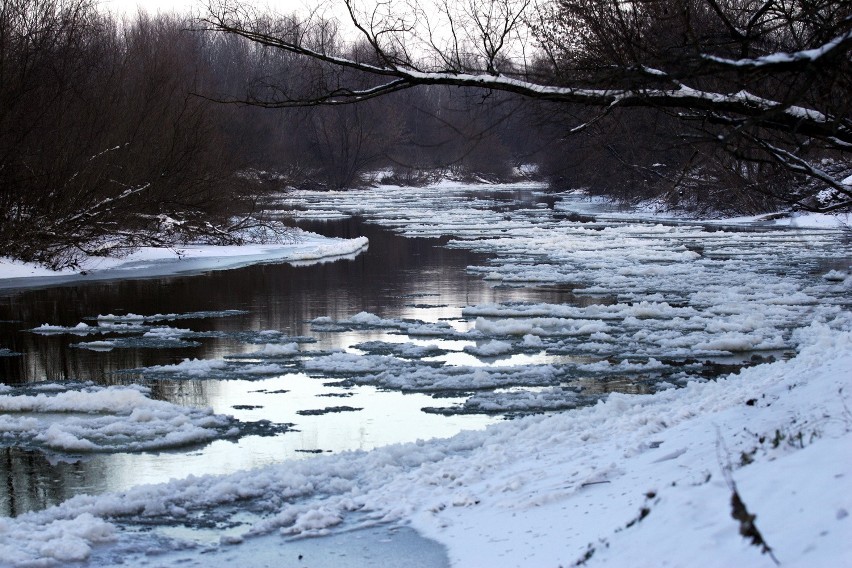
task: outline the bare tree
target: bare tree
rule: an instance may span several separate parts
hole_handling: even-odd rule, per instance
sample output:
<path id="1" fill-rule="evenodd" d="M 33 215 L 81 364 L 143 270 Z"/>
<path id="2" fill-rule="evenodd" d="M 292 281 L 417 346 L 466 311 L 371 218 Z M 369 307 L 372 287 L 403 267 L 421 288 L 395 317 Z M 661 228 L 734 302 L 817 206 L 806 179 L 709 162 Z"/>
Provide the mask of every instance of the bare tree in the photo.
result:
<path id="1" fill-rule="evenodd" d="M 248 103 L 268 107 L 352 104 L 423 85 L 445 85 L 491 89 L 588 110 L 566 131 L 580 133 L 622 109 L 645 108 L 668 114 L 679 127 L 672 135 L 690 144 L 710 144 L 736 163 L 756 163 L 783 170 L 794 181 L 805 179 L 834 192 L 834 201 L 818 202 L 808 193 L 789 192 L 777 196 L 810 209 L 827 211 L 852 205 L 852 187 L 840 180 L 844 168 L 823 168 L 823 158 L 837 158 L 841 164 L 852 150 L 852 120 L 848 93 L 852 91 L 852 10 L 849 4 L 827 0 L 557 0 L 541 6 L 522 0 L 452 3 L 443 0 L 435 12 L 419 4 L 383 2 L 366 9 L 349 0 L 343 2 L 367 52 L 360 56 L 345 56 L 339 33 L 333 42 L 324 41 L 318 21 L 284 19 L 273 25 L 232 0 L 211 4 L 205 21 L 209 29 L 242 37 L 266 47 L 313 61 L 334 81 L 314 84 L 314 89 L 280 87 L 268 96 L 246 99 Z M 534 37 L 539 47 L 534 58 L 529 51 L 529 37 Z M 679 183 L 694 171 L 672 174 L 673 184 Z M 748 190 L 764 190 L 753 183 Z"/>
<path id="2" fill-rule="evenodd" d="M 175 245 L 196 239 L 212 242 L 238 242 L 248 220 L 234 221 L 236 214 L 250 212 L 256 189 L 235 175 L 239 165 L 225 149 L 220 123 L 212 112 L 220 108 L 190 94 L 207 83 L 210 74 L 203 64 L 201 37 L 185 32 L 186 22 L 176 18 L 140 16 L 121 25 L 99 12 L 90 0 L 8 0 L 0 4 L 0 239 L 3 255 L 56 267 L 72 266 L 85 255 L 120 254 L 140 245 Z"/>

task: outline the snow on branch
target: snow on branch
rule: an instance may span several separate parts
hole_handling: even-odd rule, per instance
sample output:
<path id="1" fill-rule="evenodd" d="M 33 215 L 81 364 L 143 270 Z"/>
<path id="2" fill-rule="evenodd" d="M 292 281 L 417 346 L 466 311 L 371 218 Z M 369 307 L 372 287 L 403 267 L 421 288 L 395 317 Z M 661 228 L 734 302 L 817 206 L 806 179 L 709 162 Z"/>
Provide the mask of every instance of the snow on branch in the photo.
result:
<path id="1" fill-rule="evenodd" d="M 742 69 L 749 68 L 759 68 L 766 71 L 786 71 L 795 70 L 806 65 L 816 65 L 823 59 L 849 50 L 852 45 L 852 29 L 819 47 L 790 53 L 784 52 L 775 53 L 756 58 L 732 59 L 709 55 L 701 55 L 705 60 L 724 66 Z"/>
<path id="2" fill-rule="evenodd" d="M 453 63 L 455 59 L 447 53 L 438 59 L 446 65 L 443 70 L 425 71 L 407 54 L 403 57 L 385 52 L 378 38 L 382 31 L 361 25 L 350 6 L 350 16 L 375 53 L 375 58 L 368 62 L 334 53 L 332 46 L 310 46 L 304 40 L 305 34 L 273 33 L 238 9 L 228 8 L 226 4 L 211 8 L 205 22 L 209 30 L 239 36 L 263 46 L 291 53 L 340 69 L 355 72 L 350 81 L 363 81 L 366 76 L 379 81 L 368 87 L 340 86 L 309 94 L 289 92 L 280 87 L 275 98 L 253 98 L 228 101 L 272 108 L 352 104 L 422 85 L 440 85 L 481 88 L 513 93 L 533 99 L 601 108 L 624 107 L 644 107 L 715 113 L 717 122 L 736 124 L 745 121 L 770 130 L 817 138 L 828 147 L 844 149 L 852 145 L 852 127 L 848 121 L 817 109 L 758 96 L 747 90 L 730 93 L 690 86 L 681 78 L 650 66 L 641 66 L 641 75 L 654 79 L 658 85 L 623 86 L 615 80 L 590 89 L 587 80 L 580 76 L 563 80 L 563 86 L 526 80 L 521 73 L 513 74 L 499 73 L 492 64 L 498 55 L 492 52 L 488 69 L 467 72 Z M 731 67 L 745 73 L 816 64 L 826 58 L 849 50 L 852 45 L 852 30 L 837 37 L 818 48 L 791 53 L 779 53 L 758 58 L 737 60 L 706 56 L 705 60 L 726 68 Z M 294 20 L 290 26 L 299 26 Z M 509 32 L 501 30 L 502 37 Z"/>

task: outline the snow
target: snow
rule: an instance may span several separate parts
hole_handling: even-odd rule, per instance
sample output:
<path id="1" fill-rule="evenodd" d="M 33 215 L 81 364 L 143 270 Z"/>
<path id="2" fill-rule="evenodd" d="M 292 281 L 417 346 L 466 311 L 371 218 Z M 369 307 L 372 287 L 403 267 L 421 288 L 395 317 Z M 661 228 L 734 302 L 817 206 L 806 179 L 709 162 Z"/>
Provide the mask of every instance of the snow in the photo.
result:
<path id="1" fill-rule="evenodd" d="M 775 64 L 785 64 L 800 61 L 814 62 L 821 58 L 852 38 L 852 32 L 847 32 L 832 39 L 819 47 L 795 52 L 779 52 L 756 58 L 730 59 L 714 56 L 704 56 L 705 59 L 716 62 L 737 67 L 766 67 Z"/>
<path id="2" fill-rule="evenodd" d="M 199 273 L 214 270 L 232 269 L 258 263 L 287 262 L 296 265 L 302 265 L 344 258 L 352 258 L 368 248 L 368 240 L 364 237 L 349 239 L 330 238 L 300 230 L 296 235 L 293 243 L 283 244 L 261 244 L 232 246 L 188 245 L 178 251 L 168 248 L 142 247 L 123 258 L 92 257 L 82 262 L 79 270 L 68 269 L 53 271 L 31 263 L 24 263 L 0 256 L 0 289 L 5 288 L 98 280 L 137 278 Z"/>

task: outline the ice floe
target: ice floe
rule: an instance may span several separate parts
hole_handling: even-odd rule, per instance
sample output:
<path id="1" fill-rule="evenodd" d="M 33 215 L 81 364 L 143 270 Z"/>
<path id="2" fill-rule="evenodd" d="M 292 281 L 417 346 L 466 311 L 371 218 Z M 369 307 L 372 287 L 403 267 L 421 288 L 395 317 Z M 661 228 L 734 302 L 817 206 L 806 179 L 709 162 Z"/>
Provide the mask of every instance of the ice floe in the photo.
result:
<path id="1" fill-rule="evenodd" d="M 214 414 L 210 408 L 192 408 L 150 398 L 148 389 L 138 386 L 121 386 L 103 387 L 91 385 L 50 385 L 49 389 L 26 387 L 4 390 L 0 397 L 0 445 L 37 448 L 56 453 L 86 453 L 152 451 L 202 444 L 218 439 L 233 439 L 249 433 L 280 433 L 287 429 L 269 424 L 245 424 L 229 416 Z"/>
<path id="2" fill-rule="evenodd" d="M 467 268 L 498 286 L 556 286 L 571 293 L 564 303 L 491 302 L 466 307 L 453 322 L 403 319 L 362 312 L 344 319 L 315 318 L 312 332 L 352 334 L 354 352 L 300 351 L 297 339 L 246 331 L 245 342 L 260 345 L 259 350 L 217 360 L 185 359 L 182 363 L 137 369 L 146 379 L 218 379 L 301 371 L 319 380 L 454 397 L 450 406 L 427 406 L 427 412 L 530 415 L 452 437 L 287 463 L 225 476 L 192 477 L 114 495 L 76 497 L 57 507 L 0 522 L 0 556 L 16 566 L 88 560 L 99 565 L 104 541 L 124 542 L 132 536 L 118 528 L 138 524 L 228 527 L 218 546 L 203 547 L 152 532 L 133 536 L 138 558 L 166 543 L 161 564 L 169 565 L 168 547 L 198 548 L 209 566 L 227 565 L 226 555 L 251 555 L 253 546 L 270 546 L 258 535 L 315 536 L 381 523 L 406 523 L 447 545 L 454 566 L 526 566 L 578 564 L 643 565 L 773 566 L 771 559 L 741 536 L 741 524 L 731 516 L 732 493 L 737 489 L 777 557 L 787 566 L 837 565 L 852 553 L 848 532 L 852 473 L 846 456 L 850 448 L 848 381 L 852 360 L 849 273 L 836 266 L 837 256 L 849 253 L 836 231 L 743 229 L 686 222 L 661 224 L 589 207 L 572 195 L 556 196 L 552 211 L 533 205 L 499 211 L 493 198 L 502 188 L 471 192 L 468 187 L 420 189 L 379 188 L 358 192 L 308 192 L 291 199 L 308 216 L 356 214 L 412 237 L 450 237 L 449 245 L 487 254 L 484 264 Z M 607 392 L 611 383 L 623 391 L 654 392 L 651 396 Z M 378 332 L 390 334 L 400 343 L 374 340 Z M 356 407 L 324 407 L 312 412 Z"/>

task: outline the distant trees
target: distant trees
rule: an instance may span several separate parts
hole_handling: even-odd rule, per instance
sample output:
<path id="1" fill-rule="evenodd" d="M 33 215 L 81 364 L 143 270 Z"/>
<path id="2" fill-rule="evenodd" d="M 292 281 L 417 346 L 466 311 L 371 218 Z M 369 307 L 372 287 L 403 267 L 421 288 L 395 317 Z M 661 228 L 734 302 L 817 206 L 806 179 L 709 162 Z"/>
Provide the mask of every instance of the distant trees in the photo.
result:
<path id="1" fill-rule="evenodd" d="M 720 183 L 734 189 L 746 206 L 758 208 L 779 199 L 810 209 L 826 211 L 852 206 L 852 188 L 840 179 L 848 173 L 848 158 L 852 145 L 851 91 L 852 9 L 848 3 L 822 0 L 556 0 L 541 7 L 524 0 L 496 0 L 484 3 L 442 3 L 440 12 L 430 12 L 422 5 L 379 3 L 365 10 L 354 0 L 344 0 L 365 48 L 355 56 L 317 31 L 316 22 L 287 19 L 270 28 L 242 6 L 229 0 L 211 5 L 206 21 L 212 30 L 243 37 L 268 48 L 309 60 L 333 80 L 295 89 L 286 84 L 248 103 L 277 108 L 311 105 L 336 106 L 360 102 L 421 86 L 447 85 L 514 93 L 535 101 L 555 103 L 560 109 L 551 112 L 573 120 L 560 122 L 564 134 L 581 134 L 599 150 L 590 153 L 591 159 L 617 166 L 626 174 L 611 181 L 640 185 L 639 190 L 698 200 L 712 197 L 717 204 L 728 200 L 708 193 Z M 606 134 L 614 120 L 641 145 L 625 147 L 625 138 Z M 641 141 L 642 124 L 651 121 L 658 145 Z M 527 49 L 532 36 L 539 47 L 533 57 Z"/>
<path id="2" fill-rule="evenodd" d="M 82 254 L 108 254 L 145 244 L 173 244 L 201 236 L 206 239 L 230 241 L 239 238 L 230 231 L 235 204 L 252 195 L 233 175 L 238 165 L 220 143 L 223 134 L 209 103 L 189 94 L 205 85 L 207 70 L 200 65 L 203 38 L 183 32 L 186 23 L 174 18 L 140 16 L 132 22 L 120 23 L 98 12 L 89 0 L 7 0 L 0 9 L 0 240 L 4 244 L 2 254 L 58 267 L 73 265 Z"/>
<path id="3" fill-rule="evenodd" d="M 210 99 L 239 109 L 240 116 L 252 116 L 250 123 L 264 130 L 272 128 L 278 132 L 269 136 L 259 132 L 247 141 L 256 155 L 269 156 L 271 148 L 279 155 L 266 163 L 269 168 L 293 172 L 292 182 L 331 188 L 353 187 L 363 183 L 363 175 L 374 170 L 394 170 L 397 181 L 421 179 L 424 170 L 453 168 L 462 176 L 505 171 L 509 166 L 508 159 L 500 162 L 502 139 L 517 141 L 524 137 L 500 128 L 500 140 L 486 141 L 496 136 L 495 124 L 512 124 L 513 112 L 485 92 L 472 96 L 467 92 L 440 87 L 402 93 L 357 105 L 329 105 L 307 99 L 305 104 L 291 105 L 272 102 L 295 93 L 305 97 L 318 92 L 333 92 L 340 84 L 368 89 L 372 79 L 364 74 L 327 66 L 320 61 L 275 49 L 235 34 L 213 34 L 208 36 L 216 52 L 218 79 L 215 87 L 199 93 Z M 370 61 L 373 51 L 367 43 L 344 41 L 336 22 L 322 19 L 303 21 L 294 16 L 275 19 L 265 12 L 258 12 L 253 25 L 269 34 L 289 35 L 305 42 L 356 60 Z M 470 158 L 479 151 L 489 153 L 493 158 L 475 165 Z M 251 107 L 263 108 L 267 112 L 259 114 Z M 240 59 L 239 65 L 228 62 L 232 58 Z M 234 125 L 239 131 L 247 125 Z M 480 105 L 484 95 L 488 104 Z"/>
<path id="4" fill-rule="evenodd" d="M 0 6 L 0 242 L 2 255 L 59 268 L 74 265 L 86 255 L 118 255 L 143 245 L 176 246 L 189 242 L 240 243 L 250 228 L 269 228 L 255 205 L 262 193 L 292 185 L 337 189 L 361 186 L 365 172 L 386 168 L 427 168 L 458 162 L 465 153 L 451 148 L 460 135 L 455 122 L 466 123 L 466 116 L 446 117 L 425 92 L 413 103 L 425 112 L 403 111 L 399 99 L 355 107 L 271 110 L 224 104 L 212 99 L 237 93 L 268 97 L 284 84 L 310 89 L 337 80 L 324 69 L 283 52 L 267 50 L 243 38 L 200 32 L 191 17 L 139 14 L 123 22 L 98 11 L 94 0 L 5 0 Z M 418 156 L 405 153 L 414 139 L 427 142 Z M 413 136 L 414 131 L 431 131 L 427 137 Z"/>

